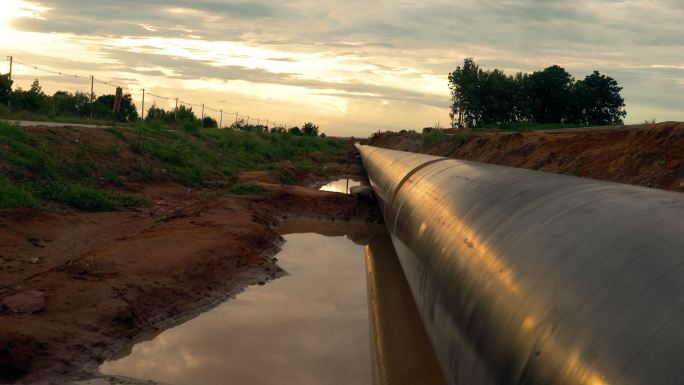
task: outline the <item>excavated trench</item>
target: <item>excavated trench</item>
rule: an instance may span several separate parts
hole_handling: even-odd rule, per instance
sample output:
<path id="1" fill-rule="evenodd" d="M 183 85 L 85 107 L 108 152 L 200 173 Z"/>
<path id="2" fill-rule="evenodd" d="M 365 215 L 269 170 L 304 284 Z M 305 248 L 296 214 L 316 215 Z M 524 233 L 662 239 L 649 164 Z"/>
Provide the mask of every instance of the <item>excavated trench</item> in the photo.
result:
<path id="1" fill-rule="evenodd" d="M 184 323 L 152 335 L 142 336 L 101 366 L 101 373 L 124 382 L 131 379 L 167 384 L 204 385 L 232 383 L 257 384 L 356 384 L 413 383 L 420 379 L 430 379 L 430 383 L 441 384 L 443 379 L 384 225 L 294 218 L 285 222 L 279 230 L 284 239 L 281 251 L 276 256 L 278 265 L 285 271 L 282 276 L 266 284 L 253 286 L 218 306 Z M 350 188 L 364 182 L 351 179 L 340 179 L 323 186 L 321 190 L 348 193 Z"/>

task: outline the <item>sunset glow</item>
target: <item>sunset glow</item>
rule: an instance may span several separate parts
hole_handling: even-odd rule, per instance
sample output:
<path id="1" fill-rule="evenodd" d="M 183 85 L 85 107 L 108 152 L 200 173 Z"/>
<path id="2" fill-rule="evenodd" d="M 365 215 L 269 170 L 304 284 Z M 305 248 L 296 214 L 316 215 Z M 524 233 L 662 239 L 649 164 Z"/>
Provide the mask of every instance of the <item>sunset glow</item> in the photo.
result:
<path id="1" fill-rule="evenodd" d="M 558 63 L 579 79 L 595 69 L 616 78 L 624 88 L 628 114 L 626 122 L 640 122 L 645 119 L 682 120 L 684 84 L 684 58 L 681 44 L 683 11 L 662 1 L 647 5 L 630 2 L 601 2 L 612 11 L 584 14 L 599 5 L 583 0 L 578 4 L 563 1 L 530 9 L 524 0 L 507 1 L 507 8 L 468 0 L 450 7 L 433 0 L 418 4 L 367 4 L 355 0 L 342 5 L 312 4 L 298 0 L 275 3 L 263 2 L 174 2 L 172 6 L 159 4 L 91 3 L 86 7 L 78 0 L 43 1 L 5 0 L 0 18 L 0 57 L 14 56 L 18 64 L 14 67 L 16 85 L 25 88 L 37 77 L 47 92 L 59 89 L 89 91 L 89 83 L 32 69 L 36 66 L 60 72 L 78 74 L 126 87 L 141 108 L 143 87 L 150 93 L 234 112 L 292 124 L 315 119 L 328 133 L 361 135 L 380 130 L 421 129 L 435 124 L 448 125 L 449 92 L 446 75 L 471 56 L 484 68 L 500 68 L 509 73 L 534 71 Z M 112 93 L 112 88 L 97 82 L 95 93 Z M 649 30 L 649 19 L 657 17 L 660 28 Z M 624 31 L 606 29 L 608 25 L 624 25 Z M 472 19 L 468 24 L 458 20 L 466 16 Z M 501 17 L 510 18 L 504 24 L 497 21 Z M 160 106 L 170 102 L 158 99 Z"/>

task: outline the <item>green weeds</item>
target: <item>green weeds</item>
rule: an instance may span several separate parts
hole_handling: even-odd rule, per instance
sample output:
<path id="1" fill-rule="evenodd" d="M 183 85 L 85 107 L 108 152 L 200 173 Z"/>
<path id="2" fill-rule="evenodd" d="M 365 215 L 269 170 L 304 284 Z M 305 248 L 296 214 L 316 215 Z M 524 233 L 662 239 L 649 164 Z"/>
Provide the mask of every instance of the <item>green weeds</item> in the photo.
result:
<path id="1" fill-rule="evenodd" d="M 448 135 L 442 129 L 437 128 L 426 131 L 423 135 L 423 149 L 429 149 L 440 143 L 446 139 Z"/>
<path id="2" fill-rule="evenodd" d="M 38 201 L 29 190 L 27 190 L 24 186 L 18 185 L 6 179 L 0 177 L 0 208 L 32 208 L 38 206 Z"/>
<path id="3" fill-rule="evenodd" d="M 182 130 L 169 130 L 154 122 L 139 122 L 135 127 L 118 126 L 104 129 L 112 136 L 111 140 L 82 142 L 77 144 L 60 136 L 60 130 L 50 129 L 39 135 L 30 134 L 23 129 L 0 121 L 0 208 L 19 207 L 40 207 L 46 201 L 60 202 L 86 211 L 107 211 L 142 204 L 142 200 L 136 196 L 115 191 L 131 182 L 175 181 L 188 186 L 202 186 L 218 180 L 229 181 L 243 169 L 271 169 L 282 183 L 295 184 L 297 179 L 289 171 L 271 166 L 275 162 L 292 161 L 300 167 L 312 169 L 319 167 L 313 160 L 299 157 L 314 152 L 333 154 L 341 150 L 344 144 L 327 138 L 300 136 L 252 131 L 206 129 L 184 126 Z M 256 185 L 235 185 L 229 192 L 235 194 L 260 194 L 264 191 Z"/>
<path id="4" fill-rule="evenodd" d="M 262 188 L 255 184 L 237 184 L 230 187 L 228 191 L 229 194 L 240 195 L 260 195 L 266 192 Z"/>

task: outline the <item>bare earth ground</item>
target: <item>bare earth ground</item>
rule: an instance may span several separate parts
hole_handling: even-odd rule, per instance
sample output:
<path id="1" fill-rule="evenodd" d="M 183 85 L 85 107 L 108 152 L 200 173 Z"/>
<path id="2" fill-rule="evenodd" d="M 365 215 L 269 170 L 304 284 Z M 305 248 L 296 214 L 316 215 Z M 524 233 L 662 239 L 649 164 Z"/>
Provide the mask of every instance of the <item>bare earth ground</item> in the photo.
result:
<path id="1" fill-rule="evenodd" d="M 267 171 L 241 173 L 237 181 L 257 183 L 268 192 L 262 195 L 240 196 L 209 189 L 195 190 L 176 184 L 141 185 L 141 192 L 153 203 L 140 209 L 105 213 L 84 213 L 70 208 L 52 212 L 21 209 L 0 211 L 0 300 L 18 294 L 44 292 L 44 306 L 34 313 L 0 313 L 0 382 L 39 383 L 59 384 L 67 381 L 89 378 L 98 364 L 140 333 L 169 325 L 191 316 L 252 284 L 262 284 L 277 277 L 282 271 L 272 259 L 282 240 L 275 229 L 289 215 L 333 220 L 377 222 L 381 219 L 373 208 L 346 195 L 319 191 L 310 187 L 281 185 Z M 322 173 L 301 175 L 300 180 L 310 183 L 322 180 L 323 174 L 335 175 L 346 172 L 346 156 L 327 160 Z M 350 171 L 358 173 L 362 170 L 357 163 Z"/>
<path id="2" fill-rule="evenodd" d="M 422 138 L 403 134 L 382 134 L 368 144 L 400 150 L 418 152 L 469 160 L 551 172 L 675 191 L 684 192 L 684 123 L 665 122 L 656 124 L 622 128 L 618 127 L 592 130 L 568 130 L 537 132 L 488 132 L 473 134 L 461 145 L 455 135 L 429 149 L 424 149 Z"/>
<path id="3" fill-rule="evenodd" d="M 9 313 L 0 309 L 0 382 L 61 384 L 91 377 L 98 364 L 139 334 L 160 329 L 190 317 L 252 284 L 263 284 L 283 273 L 272 258 L 282 240 L 276 230 L 286 216 L 374 222 L 381 220 L 376 210 L 345 195 L 323 192 L 308 187 L 327 176 L 346 174 L 346 156 L 335 159 L 315 158 L 314 162 L 322 166 L 319 172 L 291 169 L 301 186 L 284 186 L 270 173 L 262 171 L 243 172 L 238 178 L 239 183 L 257 183 L 268 192 L 262 195 L 248 196 L 229 195 L 219 189 L 192 189 L 176 184 L 134 184 L 136 191 L 148 197 L 151 203 L 139 209 L 105 213 L 86 213 L 64 207 L 49 211 L 29 210 L 0 210 L 0 302 L 15 295 L 35 295 L 24 303 L 38 309 L 35 313 Z M 471 136 L 463 144 L 451 137 L 429 149 L 424 149 L 421 137 L 385 133 L 370 144 L 392 148 L 568 174 L 679 191 L 684 191 L 684 124 L 662 123 L 641 129 L 550 132 L 482 133 Z M 87 136 L 89 141 L 104 140 L 108 134 L 102 130 L 66 131 L 52 141 L 57 146 Z M 359 164 L 352 164 L 351 174 L 360 174 L 362 170 Z M 68 159 L 75 149 L 65 146 L 62 151 Z"/>

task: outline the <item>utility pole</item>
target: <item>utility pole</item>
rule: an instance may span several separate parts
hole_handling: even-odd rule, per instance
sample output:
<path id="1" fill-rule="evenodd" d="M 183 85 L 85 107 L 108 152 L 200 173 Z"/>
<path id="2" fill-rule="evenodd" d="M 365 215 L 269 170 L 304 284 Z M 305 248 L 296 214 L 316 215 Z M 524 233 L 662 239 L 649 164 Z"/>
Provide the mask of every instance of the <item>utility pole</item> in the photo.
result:
<path id="1" fill-rule="evenodd" d="M 91 75 L 91 83 L 90 102 L 90 109 L 91 109 L 90 114 L 90 118 L 92 121 L 93 117 L 93 110 L 94 92 L 94 77 L 95 76 Z"/>
<path id="2" fill-rule="evenodd" d="M 222 127 L 223 111 L 221 108 L 220 113 L 220 118 L 219 129 L 223 128 Z"/>
<path id="3" fill-rule="evenodd" d="M 177 118 L 178 102 L 178 98 L 176 98 L 175 101 L 174 118 L 174 123 L 176 122 Z"/>
<path id="4" fill-rule="evenodd" d="M 235 123 L 237 124 L 238 122 L 239 115 L 237 112 L 235 113 L 236 117 Z"/>
<path id="5" fill-rule="evenodd" d="M 266 123 L 266 127 L 268 130 L 269 125 L 269 121 L 267 118 Z"/>
<path id="6" fill-rule="evenodd" d="M 245 122 L 247 122 L 247 126 L 249 126 L 250 116 L 245 116 L 247 117 L 247 121 Z"/>
<path id="7" fill-rule="evenodd" d="M 145 107 L 145 89 L 142 89 L 142 99 L 141 116 L 144 121 Z"/>
<path id="8" fill-rule="evenodd" d="M 204 127 L 204 116 L 205 106 L 206 105 L 202 104 L 202 127 Z"/>

